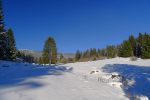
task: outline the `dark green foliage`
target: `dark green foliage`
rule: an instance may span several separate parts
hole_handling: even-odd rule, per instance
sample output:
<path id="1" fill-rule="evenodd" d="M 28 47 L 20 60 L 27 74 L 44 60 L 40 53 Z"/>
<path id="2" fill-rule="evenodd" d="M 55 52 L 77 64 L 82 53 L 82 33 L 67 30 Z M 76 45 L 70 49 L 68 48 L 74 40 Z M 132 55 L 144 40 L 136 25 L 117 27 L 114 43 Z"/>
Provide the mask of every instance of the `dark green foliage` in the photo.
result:
<path id="1" fill-rule="evenodd" d="M 121 45 L 119 49 L 119 56 L 122 57 L 129 57 L 133 56 L 133 52 L 132 47 L 129 41 L 124 41 Z"/>
<path id="2" fill-rule="evenodd" d="M 2 7 L 2 0 L 0 0 L 0 59 L 5 60 L 7 59 L 7 52 L 6 52 L 8 48 L 7 49 L 8 45 L 8 41 L 7 43 L 8 39 L 6 32 L 4 28 L 4 21 Z"/>
<path id="3" fill-rule="evenodd" d="M 5 60 L 15 60 L 16 58 L 16 52 L 15 41 L 13 33 L 14 32 L 10 29 L 9 28 L 7 32 L 5 29 L 4 22 L 4 18 L 2 8 L 2 0 L 0 0 L 0 59 Z"/>
<path id="4" fill-rule="evenodd" d="M 90 57 L 98 57 L 97 51 L 96 48 L 91 48 L 90 51 Z"/>
<path id="5" fill-rule="evenodd" d="M 128 40 L 130 43 L 132 48 L 132 52 L 133 56 L 136 56 L 136 40 L 133 35 L 130 35 Z"/>
<path id="6" fill-rule="evenodd" d="M 117 54 L 116 47 L 112 45 L 106 47 L 106 52 L 107 58 L 112 58 L 116 57 Z"/>
<path id="7" fill-rule="evenodd" d="M 146 32 L 143 36 L 142 47 L 141 54 L 142 52 L 141 58 L 146 59 L 150 58 L 150 34 L 149 36 Z"/>
<path id="8" fill-rule="evenodd" d="M 8 59 L 12 59 L 10 60 L 16 59 L 16 49 L 14 36 L 13 31 L 10 29 L 9 28 L 7 32 L 8 40 L 8 47 L 7 51 Z"/>
<path id="9" fill-rule="evenodd" d="M 137 43 L 138 42 L 140 46 L 142 46 L 143 38 L 143 37 L 142 33 L 139 33 L 139 35 L 137 39 Z"/>
<path id="10" fill-rule="evenodd" d="M 123 44 L 122 45 L 120 45 L 119 54 L 119 56 L 123 57 L 125 56 L 129 57 L 130 56 L 140 57 L 144 59 L 149 59 L 150 57 L 150 38 L 149 40 L 150 36 L 150 35 L 146 33 L 145 34 L 139 33 L 138 37 L 136 38 L 135 39 L 133 35 L 130 36 L 127 42 L 128 42 L 130 43 L 125 43 L 124 45 L 126 45 L 127 46 L 122 46 Z M 132 53 L 130 52 L 132 49 Z M 124 47 L 124 49 L 121 48 Z M 130 47 L 131 45 L 131 49 Z"/>
<path id="11" fill-rule="evenodd" d="M 102 48 L 104 49 L 99 50 L 100 54 L 99 55 L 104 57 L 108 56 L 107 55 L 106 49 Z"/>
<path id="12" fill-rule="evenodd" d="M 136 49 L 136 55 L 137 57 L 141 57 L 142 53 L 142 48 L 143 36 L 140 32 L 139 35 L 137 39 L 135 40 L 137 40 Z"/>
<path id="13" fill-rule="evenodd" d="M 85 58 L 90 58 L 90 52 L 88 48 L 85 52 L 84 51 L 82 57 Z"/>
<path id="14" fill-rule="evenodd" d="M 34 57 L 31 55 L 25 55 L 23 52 L 17 51 L 16 56 L 17 58 L 22 59 L 23 62 L 34 63 L 35 63 Z"/>
<path id="15" fill-rule="evenodd" d="M 43 63 L 46 64 L 56 64 L 57 62 L 57 51 L 56 44 L 54 38 L 50 37 L 49 36 L 45 43 L 43 51 Z"/>
<path id="16" fill-rule="evenodd" d="M 25 55 L 25 60 L 24 58 L 25 62 L 31 63 L 34 63 L 34 57 L 31 55 Z"/>
<path id="17" fill-rule="evenodd" d="M 89 50 L 84 51 L 83 53 L 79 52 L 79 49 L 76 53 L 76 61 L 87 61 L 92 60 L 103 59 L 107 57 L 108 58 L 113 58 L 117 56 L 122 57 L 132 57 L 132 56 L 136 57 L 140 57 L 144 59 L 149 59 L 150 57 L 150 34 L 144 33 L 146 34 L 139 33 L 139 36 L 136 38 L 132 35 L 129 36 L 128 40 L 123 41 L 120 45 L 114 46 L 115 45 L 110 45 L 105 48 L 101 49 L 98 49 L 98 50 L 94 48 Z"/>
<path id="18" fill-rule="evenodd" d="M 79 61 L 82 55 L 82 54 L 78 49 L 75 55 L 75 61 Z"/>
<path id="19" fill-rule="evenodd" d="M 2 60 L 6 60 L 7 58 L 8 45 L 6 39 L 7 41 L 7 37 L 5 33 L 0 32 L 0 59 Z"/>

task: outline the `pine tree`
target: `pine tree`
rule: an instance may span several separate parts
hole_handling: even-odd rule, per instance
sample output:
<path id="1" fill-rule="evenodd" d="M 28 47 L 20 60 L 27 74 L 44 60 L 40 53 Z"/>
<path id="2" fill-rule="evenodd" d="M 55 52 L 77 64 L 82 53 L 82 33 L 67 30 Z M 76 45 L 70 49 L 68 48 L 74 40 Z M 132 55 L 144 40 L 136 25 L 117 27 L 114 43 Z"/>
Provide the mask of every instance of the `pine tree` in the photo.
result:
<path id="1" fill-rule="evenodd" d="M 90 52 L 88 48 L 83 54 L 83 57 L 86 58 L 90 58 Z"/>
<path id="2" fill-rule="evenodd" d="M 114 58 L 115 57 L 117 53 L 116 54 L 116 50 L 115 46 L 111 45 L 106 47 L 107 54 L 107 58 Z"/>
<path id="3" fill-rule="evenodd" d="M 107 56 L 106 48 L 105 50 L 104 47 L 101 51 L 102 56 L 105 57 Z"/>
<path id="4" fill-rule="evenodd" d="M 129 41 L 124 41 L 121 45 L 119 49 L 119 56 L 122 57 L 129 57 L 133 56 L 132 49 L 132 47 Z"/>
<path id="5" fill-rule="evenodd" d="M 75 56 L 75 61 L 79 61 L 82 55 L 82 53 L 78 50 L 77 49 Z"/>
<path id="6" fill-rule="evenodd" d="M 136 40 L 133 35 L 130 35 L 128 41 L 130 42 L 132 49 L 132 53 L 135 57 L 136 55 Z"/>
<path id="7" fill-rule="evenodd" d="M 10 60 L 16 59 L 16 49 L 14 35 L 12 29 L 8 29 L 7 33 L 8 39 L 8 50 L 7 48 L 8 52 L 7 50 L 8 58 L 8 59 L 12 59 Z"/>
<path id="8" fill-rule="evenodd" d="M 136 51 L 136 55 L 137 57 L 141 57 L 142 55 L 142 47 L 143 37 L 142 33 L 139 33 L 137 40 Z"/>
<path id="9" fill-rule="evenodd" d="M 55 38 L 52 38 L 52 43 L 51 44 L 52 50 L 51 48 L 52 52 L 52 59 L 51 63 L 54 64 L 58 63 L 57 62 L 57 50 L 56 43 L 54 39 Z"/>
<path id="10" fill-rule="evenodd" d="M 57 62 L 57 50 L 55 41 L 52 37 L 48 37 L 48 38 L 45 43 L 43 51 L 43 63 L 45 64 L 49 64 L 47 63 L 52 64 L 56 64 Z"/>
<path id="11" fill-rule="evenodd" d="M 143 37 L 142 46 L 142 51 L 141 49 L 142 54 L 141 58 L 145 59 L 149 59 L 150 57 L 150 34 L 149 36 L 146 32 Z"/>
<path id="12" fill-rule="evenodd" d="M 61 62 L 62 61 L 64 57 L 63 54 L 60 54 L 59 62 Z"/>
<path id="13" fill-rule="evenodd" d="M 4 20 L 3 16 L 2 5 L 2 0 L 0 0 L 0 59 L 6 60 L 7 58 L 7 52 L 6 52 L 8 48 L 7 49 L 8 45 L 8 38 L 6 32 L 4 28 L 4 22 L 3 18 Z"/>
<path id="14" fill-rule="evenodd" d="M 97 57 L 98 55 L 96 48 L 91 48 L 90 51 L 90 57 Z"/>

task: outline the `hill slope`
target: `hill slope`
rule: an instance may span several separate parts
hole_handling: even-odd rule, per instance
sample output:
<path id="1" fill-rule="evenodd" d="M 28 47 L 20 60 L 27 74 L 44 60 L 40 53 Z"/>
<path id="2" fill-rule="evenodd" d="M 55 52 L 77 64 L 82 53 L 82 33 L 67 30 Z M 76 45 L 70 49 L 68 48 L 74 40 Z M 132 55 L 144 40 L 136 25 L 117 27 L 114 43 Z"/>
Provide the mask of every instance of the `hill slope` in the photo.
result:
<path id="1" fill-rule="evenodd" d="M 84 62 L 72 63 L 63 65 L 43 66 L 31 64 L 14 63 L 10 62 L 0 61 L 0 100 L 129 100 L 126 96 L 126 92 L 123 88 L 119 87 L 115 87 L 109 84 L 109 82 L 97 81 L 98 77 L 105 76 L 114 71 L 124 75 L 128 74 L 129 75 L 133 78 L 136 84 L 139 83 L 137 87 L 137 85 L 133 85 L 132 88 L 128 88 L 131 90 L 135 90 L 133 91 L 129 91 L 133 93 L 137 92 L 137 94 L 145 96 L 150 97 L 150 96 L 149 92 L 144 92 L 142 91 L 147 91 L 148 87 L 146 88 L 142 87 L 142 85 L 149 83 L 150 83 L 150 81 L 148 81 L 150 77 L 150 70 L 149 64 L 150 66 L 150 60 L 140 60 L 133 62 L 134 61 L 129 61 L 129 59 L 119 58 L 114 58 L 116 59 L 99 60 L 101 61 Z M 98 74 L 90 74 L 93 70 L 99 71 Z M 141 70 L 137 69 L 139 68 L 144 68 Z M 141 81 L 143 81 L 143 84 L 140 84 Z M 136 80 L 135 77 L 139 77 Z M 144 74 L 139 74 L 139 73 L 143 73 Z M 130 70 L 132 70 L 132 74 Z M 127 68 L 124 67 L 127 66 Z"/>

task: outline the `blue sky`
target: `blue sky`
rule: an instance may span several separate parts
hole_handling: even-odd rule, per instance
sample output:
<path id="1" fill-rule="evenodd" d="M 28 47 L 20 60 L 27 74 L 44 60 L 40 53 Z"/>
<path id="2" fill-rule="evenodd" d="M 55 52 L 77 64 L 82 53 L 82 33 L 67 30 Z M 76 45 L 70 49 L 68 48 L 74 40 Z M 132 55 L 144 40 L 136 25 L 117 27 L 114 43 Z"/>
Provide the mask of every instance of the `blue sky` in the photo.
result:
<path id="1" fill-rule="evenodd" d="M 42 50 L 44 43 L 48 36 L 54 37 L 56 41 L 58 50 L 60 52 L 75 52 L 77 49 L 84 50 L 88 48 L 102 48 L 106 46 L 106 45 L 117 44 L 121 43 L 125 38 L 126 40 L 131 33 L 137 36 L 139 32 L 150 32 L 150 0 L 3 0 L 3 6 L 5 17 L 5 23 L 7 27 L 11 27 L 14 32 L 16 40 L 17 48 L 21 49 Z"/>

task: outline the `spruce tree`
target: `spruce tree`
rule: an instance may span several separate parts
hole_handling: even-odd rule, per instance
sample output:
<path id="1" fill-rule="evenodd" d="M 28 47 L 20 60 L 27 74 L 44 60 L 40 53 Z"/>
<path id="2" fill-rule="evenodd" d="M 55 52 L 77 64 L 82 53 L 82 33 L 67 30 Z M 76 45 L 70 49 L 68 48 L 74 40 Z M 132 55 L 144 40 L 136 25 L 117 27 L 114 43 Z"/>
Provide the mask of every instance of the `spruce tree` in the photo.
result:
<path id="1" fill-rule="evenodd" d="M 111 45 L 109 47 L 108 45 L 106 49 L 107 53 L 107 58 L 114 58 L 115 57 L 117 53 L 116 54 L 116 50 L 115 46 Z"/>
<path id="2" fill-rule="evenodd" d="M 48 37 L 48 38 L 45 43 L 43 51 L 43 63 L 45 64 L 49 64 L 47 63 L 52 64 L 56 64 L 57 62 L 57 50 L 55 41 L 52 37 Z"/>
<path id="3" fill-rule="evenodd" d="M 63 62 L 62 61 L 64 57 L 62 53 L 60 55 L 59 62 Z"/>
<path id="4" fill-rule="evenodd" d="M 77 49 L 75 56 L 75 61 L 79 61 L 82 55 L 80 51 L 78 50 Z"/>
<path id="5" fill-rule="evenodd" d="M 90 51 L 90 57 L 97 57 L 98 56 L 96 48 L 91 48 Z"/>
<path id="6" fill-rule="evenodd" d="M 84 54 L 84 58 L 90 58 L 90 52 L 88 48 L 84 53 L 83 56 Z"/>
<path id="7" fill-rule="evenodd" d="M 142 33 L 139 33 L 137 40 L 136 49 L 136 55 L 137 57 L 141 57 L 142 55 L 142 47 L 143 37 Z"/>
<path id="8" fill-rule="evenodd" d="M 52 50 L 51 48 L 52 52 L 52 59 L 51 63 L 54 64 L 58 63 L 57 62 L 57 50 L 56 43 L 54 39 L 55 38 L 52 38 L 52 43 L 51 44 Z"/>
<path id="9" fill-rule="evenodd" d="M 149 59 L 150 57 L 150 34 L 149 36 L 146 32 L 143 37 L 142 46 L 142 51 L 141 49 L 142 54 L 141 58 L 145 59 Z"/>
<path id="10" fill-rule="evenodd" d="M 7 51 L 8 57 L 8 58 L 12 60 L 15 59 L 16 59 L 16 48 L 15 43 L 14 34 L 12 30 L 13 29 L 8 29 L 7 33 L 8 39 L 8 45 L 9 45 L 7 50 L 9 51 Z"/>
<path id="11" fill-rule="evenodd" d="M 2 0 L 0 0 L 0 59 L 6 60 L 7 58 L 7 52 L 6 52 L 8 48 L 7 49 L 8 45 L 8 38 L 6 32 L 4 28 L 4 19 L 2 7 Z"/>
<path id="12" fill-rule="evenodd" d="M 136 40 L 133 35 L 130 35 L 128 41 L 130 42 L 132 49 L 132 53 L 135 57 L 136 55 Z"/>
<path id="13" fill-rule="evenodd" d="M 132 47 L 129 41 L 124 41 L 121 45 L 119 49 L 119 56 L 122 57 L 129 57 L 133 56 L 132 49 Z"/>

